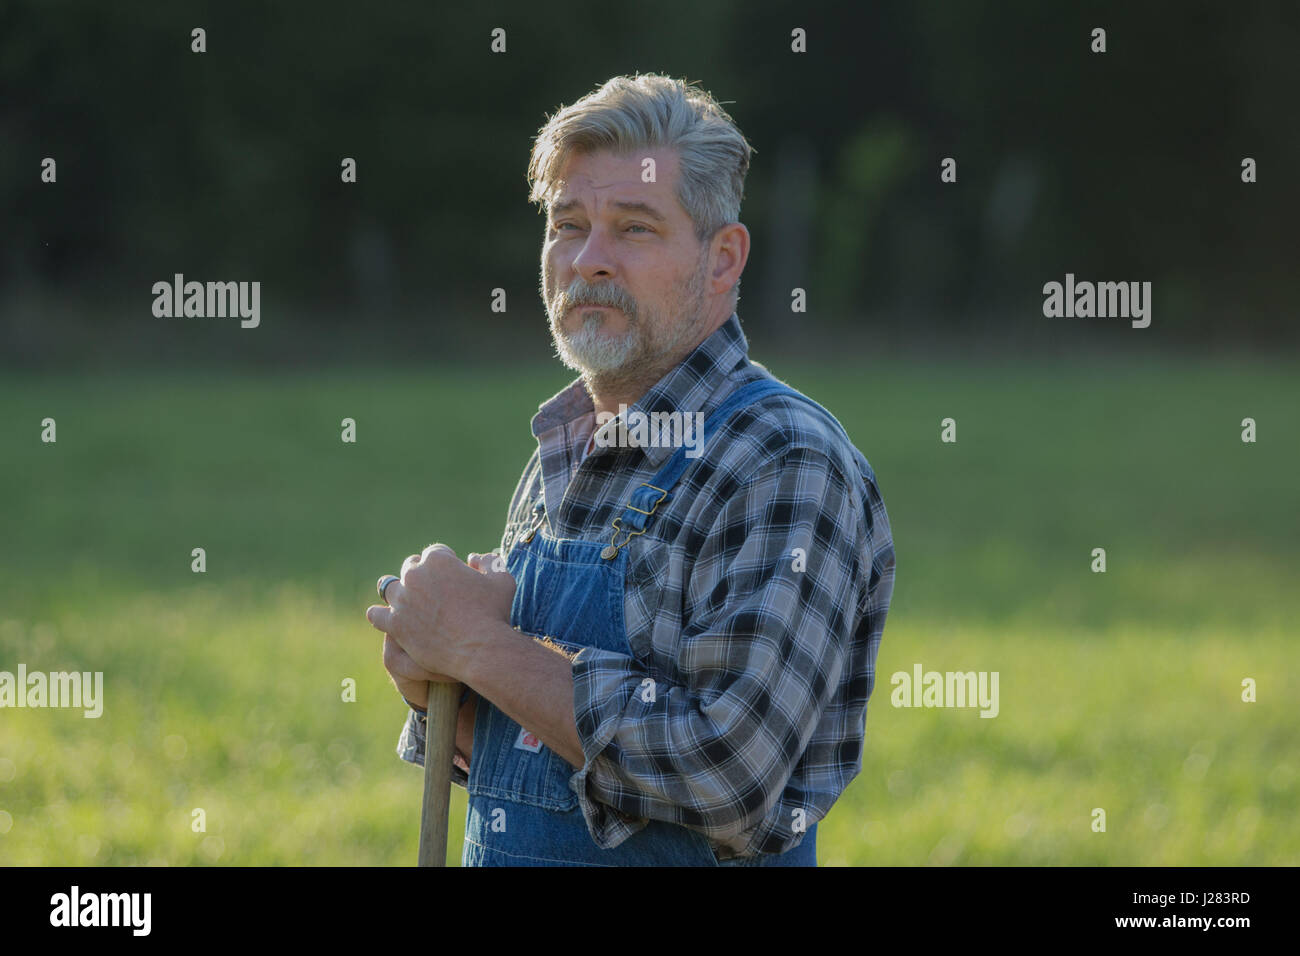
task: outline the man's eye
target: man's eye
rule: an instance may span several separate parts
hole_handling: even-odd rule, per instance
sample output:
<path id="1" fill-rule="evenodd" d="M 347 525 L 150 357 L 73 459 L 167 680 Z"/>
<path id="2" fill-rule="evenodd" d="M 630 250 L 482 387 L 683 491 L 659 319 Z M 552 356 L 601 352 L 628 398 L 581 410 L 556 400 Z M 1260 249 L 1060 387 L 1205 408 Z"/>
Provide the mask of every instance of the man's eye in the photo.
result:
<path id="1" fill-rule="evenodd" d="M 557 232 L 563 231 L 566 227 L 573 227 L 576 231 L 581 229 L 576 223 L 566 221 L 556 224 L 551 227 L 552 231 Z M 633 223 L 626 227 L 629 230 L 640 230 L 647 233 L 653 232 L 653 230 L 641 224 Z"/>

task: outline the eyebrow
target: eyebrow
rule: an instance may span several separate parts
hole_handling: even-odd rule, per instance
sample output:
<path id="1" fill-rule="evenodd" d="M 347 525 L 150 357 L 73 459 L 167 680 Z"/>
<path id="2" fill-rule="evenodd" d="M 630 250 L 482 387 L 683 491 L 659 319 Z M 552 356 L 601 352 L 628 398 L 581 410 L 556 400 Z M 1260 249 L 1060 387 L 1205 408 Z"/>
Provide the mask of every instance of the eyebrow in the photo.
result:
<path id="1" fill-rule="evenodd" d="M 613 206 L 623 211 L 641 213 L 660 222 L 667 222 L 666 217 L 654 207 L 642 201 L 630 201 L 625 200 L 612 202 Z M 551 206 L 549 212 L 552 217 L 583 206 L 580 200 L 574 199 L 568 199 L 556 203 Z"/>

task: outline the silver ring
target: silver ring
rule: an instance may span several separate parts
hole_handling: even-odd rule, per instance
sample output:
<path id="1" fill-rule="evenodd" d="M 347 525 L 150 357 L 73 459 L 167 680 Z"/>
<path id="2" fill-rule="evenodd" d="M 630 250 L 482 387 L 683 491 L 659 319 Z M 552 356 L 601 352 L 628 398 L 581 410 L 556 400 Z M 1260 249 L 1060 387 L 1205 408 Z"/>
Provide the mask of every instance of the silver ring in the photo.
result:
<path id="1" fill-rule="evenodd" d="M 387 599 L 385 595 L 386 588 L 393 583 L 401 579 L 397 576 L 389 574 L 381 577 L 377 583 L 377 590 L 382 600 L 387 604 Z"/>

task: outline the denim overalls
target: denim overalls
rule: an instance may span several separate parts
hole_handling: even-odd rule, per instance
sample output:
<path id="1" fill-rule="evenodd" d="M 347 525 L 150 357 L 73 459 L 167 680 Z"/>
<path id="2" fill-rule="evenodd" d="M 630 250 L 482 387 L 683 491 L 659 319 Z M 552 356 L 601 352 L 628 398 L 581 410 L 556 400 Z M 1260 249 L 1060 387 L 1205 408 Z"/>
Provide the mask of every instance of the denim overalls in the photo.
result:
<path id="1" fill-rule="evenodd" d="M 816 866 L 816 822 L 811 825 L 800 844 L 787 852 L 719 862 L 706 838 L 696 830 L 654 819 L 614 849 L 600 848 L 591 838 L 576 795 L 568 786 L 575 769 L 485 698 L 479 698 L 467 786 L 469 793 L 462 866 L 544 866 L 548 865 L 677 866 L 753 865 Z M 624 582 L 628 562 L 627 551 L 690 463 L 680 446 L 651 482 L 639 486 L 618 520 L 612 542 L 554 538 L 545 533 L 543 504 L 534 509 L 539 522 L 514 543 L 506 563 L 517 584 L 510 623 L 527 635 L 544 636 L 572 653 L 588 645 L 634 658 L 624 624 Z M 767 378 L 741 387 L 705 420 L 703 442 L 736 410 L 777 392 L 801 399 L 823 412 L 842 433 L 842 427 L 826 409 L 780 382 Z"/>

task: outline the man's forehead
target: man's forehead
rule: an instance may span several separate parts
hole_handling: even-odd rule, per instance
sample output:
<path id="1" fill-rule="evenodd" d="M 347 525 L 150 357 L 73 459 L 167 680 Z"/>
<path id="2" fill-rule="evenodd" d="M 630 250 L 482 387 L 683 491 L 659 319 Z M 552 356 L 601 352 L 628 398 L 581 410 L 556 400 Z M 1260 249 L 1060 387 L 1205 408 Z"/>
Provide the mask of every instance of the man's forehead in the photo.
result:
<path id="1" fill-rule="evenodd" d="M 673 211 L 675 194 L 671 186 L 671 177 L 675 174 L 676 158 L 672 151 L 649 150 L 639 153 L 620 156 L 605 152 L 594 154 L 575 154 L 566 164 L 553 184 L 550 206 L 584 204 L 587 197 L 592 196 L 599 204 L 623 199 L 647 202 L 669 215 Z M 652 167 L 655 175 L 652 181 L 646 181 L 645 171 Z M 653 167 L 646 164 L 647 159 L 654 160 Z"/>

